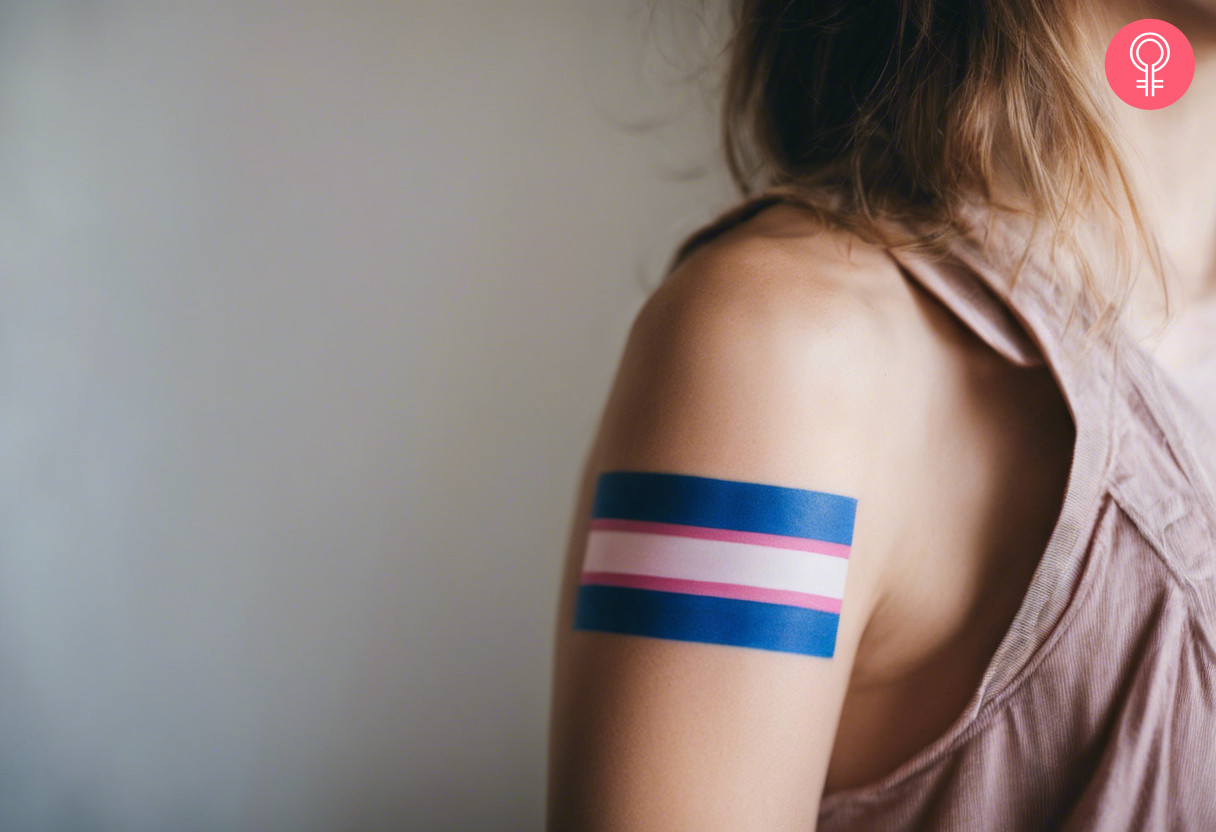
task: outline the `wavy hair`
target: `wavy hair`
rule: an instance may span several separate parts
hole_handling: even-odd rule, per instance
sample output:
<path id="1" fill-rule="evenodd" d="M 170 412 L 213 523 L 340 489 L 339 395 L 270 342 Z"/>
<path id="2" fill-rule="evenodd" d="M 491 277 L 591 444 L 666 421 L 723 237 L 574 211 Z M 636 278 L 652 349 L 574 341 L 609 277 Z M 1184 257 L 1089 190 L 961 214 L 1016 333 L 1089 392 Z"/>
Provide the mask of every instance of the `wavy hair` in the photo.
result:
<path id="1" fill-rule="evenodd" d="M 723 225 L 740 221 L 772 200 L 755 201 L 758 194 L 794 201 L 866 240 L 891 247 L 942 250 L 951 236 L 966 233 L 961 207 L 973 199 L 1050 231 L 1049 257 L 1067 251 L 1075 267 L 1053 271 L 1084 301 L 1093 301 L 1091 335 L 1108 330 L 1123 314 L 1134 277 L 1131 263 L 1134 250 L 1124 231 L 1129 217 L 1155 276 L 1166 286 L 1159 245 L 1147 227 L 1123 159 L 1114 140 L 1110 97 L 1103 81 L 1099 20 L 1086 0 L 730 0 L 731 24 L 722 94 L 722 139 L 731 179 L 743 196 L 752 198 L 685 240 L 672 258 L 670 269 Z M 1104 230 L 1115 268 L 1100 280 L 1081 240 L 1096 228 Z M 921 232 L 912 241 L 891 240 L 881 225 L 888 218 L 913 220 Z M 1011 292 L 1038 237 L 1032 236 L 1009 278 Z"/>

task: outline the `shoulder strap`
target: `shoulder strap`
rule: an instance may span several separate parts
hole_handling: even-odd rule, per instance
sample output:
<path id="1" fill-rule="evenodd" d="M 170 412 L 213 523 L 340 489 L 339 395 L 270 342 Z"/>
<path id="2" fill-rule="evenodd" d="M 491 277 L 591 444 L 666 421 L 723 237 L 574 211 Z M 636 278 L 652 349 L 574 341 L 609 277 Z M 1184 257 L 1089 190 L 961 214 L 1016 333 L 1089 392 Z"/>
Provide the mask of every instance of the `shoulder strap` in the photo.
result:
<path id="1" fill-rule="evenodd" d="M 994 290 L 970 268 L 958 260 L 929 259 L 914 253 L 897 249 L 887 249 L 889 253 L 901 268 L 931 292 L 987 344 L 1010 361 L 1020 366 L 1037 366 L 1045 363 L 1044 357 L 1036 344 L 1011 311 L 1007 303 L 999 298 Z"/>

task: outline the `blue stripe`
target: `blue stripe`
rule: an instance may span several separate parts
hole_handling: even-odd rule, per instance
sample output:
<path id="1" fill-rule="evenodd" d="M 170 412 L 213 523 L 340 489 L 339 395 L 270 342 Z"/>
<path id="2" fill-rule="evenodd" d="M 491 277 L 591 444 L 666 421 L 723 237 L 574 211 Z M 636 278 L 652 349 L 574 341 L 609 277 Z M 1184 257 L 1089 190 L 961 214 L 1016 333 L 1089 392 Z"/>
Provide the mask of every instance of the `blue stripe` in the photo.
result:
<path id="1" fill-rule="evenodd" d="M 857 499 L 830 493 L 772 485 L 668 473 L 617 471 L 602 473 L 598 479 L 591 517 L 649 521 L 800 537 L 848 545 L 852 542 Z"/>
<path id="2" fill-rule="evenodd" d="M 825 657 L 833 656 L 840 614 L 764 602 L 603 585 L 581 585 L 578 590 L 573 629 L 604 631 L 678 640 L 739 646 Z"/>

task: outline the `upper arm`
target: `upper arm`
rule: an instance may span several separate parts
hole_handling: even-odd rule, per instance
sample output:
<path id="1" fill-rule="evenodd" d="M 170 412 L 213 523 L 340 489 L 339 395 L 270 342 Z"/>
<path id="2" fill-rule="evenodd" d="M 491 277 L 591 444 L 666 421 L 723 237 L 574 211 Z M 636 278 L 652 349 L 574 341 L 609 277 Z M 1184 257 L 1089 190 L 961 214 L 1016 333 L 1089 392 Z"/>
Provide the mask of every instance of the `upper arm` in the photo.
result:
<path id="1" fill-rule="evenodd" d="M 823 280 L 819 285 L 771 279 L 746 262 L 709 267 L 659 288 L 634 323 L 584 476 L 571 536 L 559 614 L 550 743 L 549 818 L 553 830 L 812 829 L 856 649 L 876 598 L 887 546 L 881 520 L 870 513 L 884 502 L 870 427 L 879 402 L 874 375 L 880 340 L 863 305 Z"/>

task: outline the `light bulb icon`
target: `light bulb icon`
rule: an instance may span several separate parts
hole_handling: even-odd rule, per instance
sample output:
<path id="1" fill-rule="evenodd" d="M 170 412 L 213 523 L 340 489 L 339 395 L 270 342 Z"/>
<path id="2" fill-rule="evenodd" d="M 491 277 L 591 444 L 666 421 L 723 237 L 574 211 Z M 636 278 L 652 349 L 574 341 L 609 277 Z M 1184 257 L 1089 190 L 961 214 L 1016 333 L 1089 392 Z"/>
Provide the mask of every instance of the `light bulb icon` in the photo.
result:
<path id="1" fill-rule="evenodd" d="M 1139 70 L 1144 73 L 1144 77 L 1135 81 L 1137 88 L 1144 91 L 1145 96 L 1154 97 L 1157 90 L 1163 88 L 1164 84 L 1163 80 L 1156 77 L 1156 73 L 1168 63 L 1170 56 L 1169 44 L 1165 38 L 1154 32 L 1143 32 L 1132 41 L 1130 48 L 1130 58 L 1133 65 Z M 1159 53 L 1157 60 L 1151 64 L 1141 58 L 1139 53 L 1143 46 L 1149 42 L 1157 46 Z"/>

